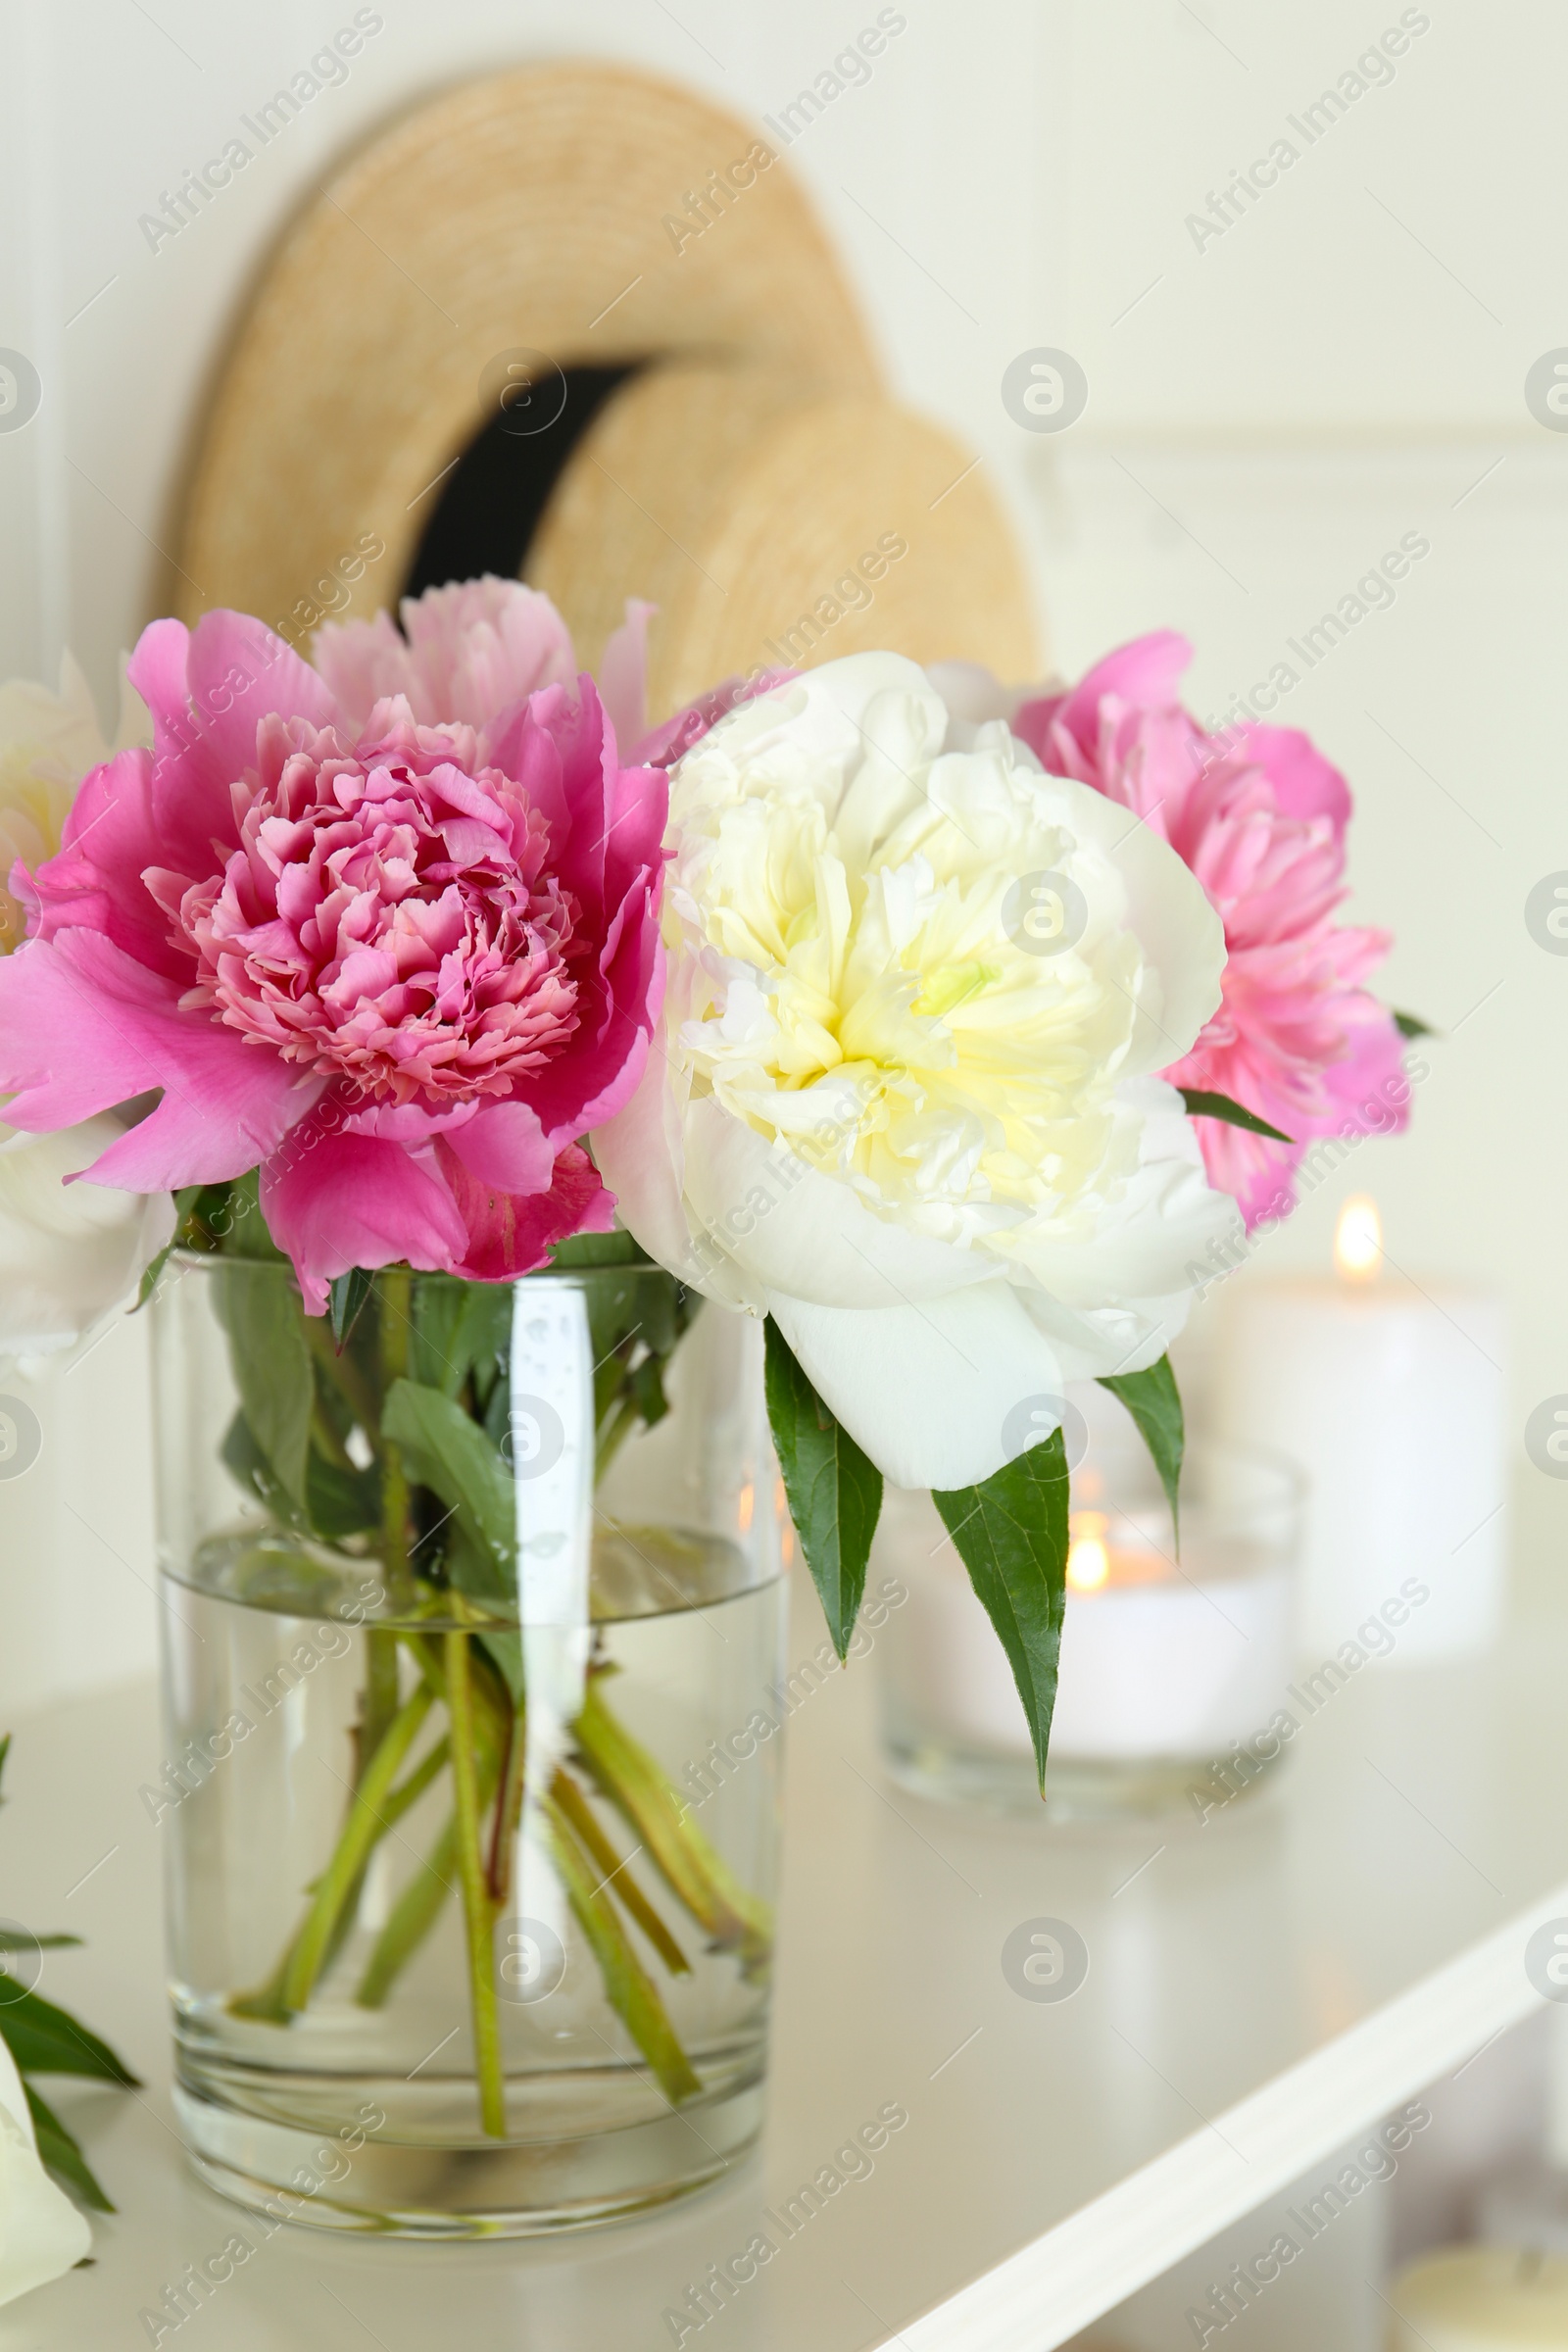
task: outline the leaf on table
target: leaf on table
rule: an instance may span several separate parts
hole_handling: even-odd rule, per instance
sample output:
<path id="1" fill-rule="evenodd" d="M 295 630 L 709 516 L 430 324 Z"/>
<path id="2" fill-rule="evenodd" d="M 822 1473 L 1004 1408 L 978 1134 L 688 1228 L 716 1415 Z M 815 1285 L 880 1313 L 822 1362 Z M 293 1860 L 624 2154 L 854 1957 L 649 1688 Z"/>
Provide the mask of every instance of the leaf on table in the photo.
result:
<path id="1" fill-rule="evenodd" d="M 138 2080 L 106 2043 L 67 2013 L 34 1992 L 18 1989 L 0 2001 L 0 2038 L 4 2038 L 20 2073 L 49 2072 L 100 2079 L 127 2086 L 139 2086 Z"/>
<path id="2" fill-rule="evenodd" d="M 1188 1116 L 1210 1117 L 1280 1143 L 1290 1144 L 1294 1141 L 1277 1128 L 1223 1094 L 1202 1090 L 1179 1088 Z"/>
<path id="3" fill-rule="evenodd" d="M 1126 1406 L 1144 1438 L 1158 1474 L 1171 1510 L 1173 1529 L 1179 1540 L 1179 1485 L 1185 1446 L 1184 1413 L 1176 1378 L 1167 1356 L 1161 1356 L 1154 1365 L 1131 1374 L 1103 1376 L 1099 1381 Z"/>
<path id="4" fill-rule="evenodd" d="M 868 1556 L 882 1502 L 883 1476 L 822 1402 L 771 1315 L 765 1324 L 765 1387 L 768 1417 L 794 1525 L 818 1592 L 837 1654 L 846 1657 L 863 1592 Z"/>
<path id="5" fill-rule="evenodd" d="M 983 1483 L 968 1488 L 933 1493 L 933 1499 L 1009 1659 L 1030 1731 L 1042 1791 L 1056 1686 L 1068 1545 L 1068 1475 L 1062 1432 L 1058 1428 L 1048 1441 L 1032 1446 Z"/>
<path id="6" fill-rule="evenodd" d="M 1432 1026 L 1419 1017 L 1407 1012 L 1396 1010 L 1392 1016 L 1399 1035 L 1407 1040 L 1438 1035 Z"/>
<path id="7" fill-rule="evenodd" d="M 83 1938 L 72 1934 L 54 1934 L 35 1936 L 25 1930 L 18 1931 L 0 1928 L 0 1951 L 80 1947 Z"/>
<path id="8" fill-rule="evenodd" d="M 78 2143 L 29 2082 L 24 2085 L 36 2137 L 38 2154 L 43 2164 L 89 2206 L 107 2213 L 117 2211 L 85 2160 Z"/>

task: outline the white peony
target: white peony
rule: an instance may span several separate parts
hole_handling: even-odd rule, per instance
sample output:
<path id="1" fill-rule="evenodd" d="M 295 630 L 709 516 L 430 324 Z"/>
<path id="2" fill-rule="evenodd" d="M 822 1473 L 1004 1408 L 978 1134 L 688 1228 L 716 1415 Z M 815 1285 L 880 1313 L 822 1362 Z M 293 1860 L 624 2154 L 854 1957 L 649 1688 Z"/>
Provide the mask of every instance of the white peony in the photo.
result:
<path id="1" fill-rule="evenodd" d="M 0 2304 L 7 2303 L 69 2271 L 90 2251 L 91 2235 L 88 2222 L 46 2172 L 36 2152 L 35 2135 L 24 2088 L 10 2051 L 0 2037 Z"/>
<path id="2" fill-rule="evenodd" d="M 0 1360 L 31 1360 L 73 1347 L 131 1290 L 145 1264 L 172 1234 L 172 1205 L 166 1196 L 142 1197 L 62 1180 L 90 1164 L 113 1141 L 120 1123 L 104 1116 L 51 1135 L 21 1134 L 0 1119 Z M 103 743 L 86 682 L 69 655 L 64 658 L 59 697 L 26 680 L 0 684 L 0 954 L 18 947 L 25 934 L 25 911 L 8 886 L 16 861 L 32 868 L 59 850 L 62 828 L 81 778 L 122 747 L 151 739 L 146 710 L 123 680 L 116 745 Z"/>
<path id="3" fill-rule="evenodd" d="M 1182 1326 L 1192 1299 L 1185 1267 L 1239 1228 L 1233 1200 L 1210 1190 L 1179 1096 L 1152 1075 L 1184 1054 L 1218 1003 L 1225 949 L 1219 916 L 1177 855 L 1123 808 L 1077 782 L 1048 775 L 1003 723 L 955 719 L 923 671 L 897 655 L 865 654 L 821 666 L 731 712 L 673 770 L 663 930 L 669 964 L 662 1036 L 633 1102 L 592 1141 L 623 1220 L 650 1253 L 719 1301 L 773 1316 L 820 1396 L 885 1475 L 902 1487 L 955 1488 L 981 1480 L 1051 1428 L 1066 1382 L 1149 1366 Z"/>

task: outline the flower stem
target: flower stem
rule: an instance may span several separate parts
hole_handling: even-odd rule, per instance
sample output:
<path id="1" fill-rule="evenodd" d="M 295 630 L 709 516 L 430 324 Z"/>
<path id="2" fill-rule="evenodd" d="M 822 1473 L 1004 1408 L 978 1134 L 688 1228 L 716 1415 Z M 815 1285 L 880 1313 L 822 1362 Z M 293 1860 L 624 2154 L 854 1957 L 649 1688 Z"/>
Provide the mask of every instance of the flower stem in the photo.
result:
<path id="1" fill-rule="evenodd" d="M 413 1598 L 409 1532 L 410 1486 L 400 1447 L 384 1435 L 381 1439 L 382 1564 L 388 1594 L 395 1607 L 407 1606 Z M 379 1276 L 380 1360 L 383 1398 L 395 1382 L 407 1376 L 410 1355 L 412 1277 L 408 1267 L 386 1267 Z"/>
<path id="2" fill-rule="evenodd" d="M 572 1727 L 577 1746 L 602 1791 L 627 1821 L 670 1888 L 718 1947 L 736 1951 L 748 1976 L 760 1975 L 769 1963 L 773 1927 L 770 1907 L 742 1886 L 690 1816 L 687 1805 L 653 1757 L 629 1734 L 605 1704 L 597 1680 L 590 1683 L 583 1710 Z"/>
<path id="3" fill-rule="evenodd" d="M 485 1874 L 475 1740 L 476 1730 L 468 1632 L 454 1628 L 443 1636 L 456 1811 L 458 1861 L 466 1935 L 474 2061 L 483 2129 L 490 2137 L 506 2137 L 507 2120 L 493 1952 L 495 1913 Z"/>
<path id="4" fill-rule="evenodd" d="M 458 1840 L 457 1819 L 450 1816 L 437 1840 L 396 1902 L 376 1943 L 354 1997 L 358 2006 L 371 2009 L 383 2006 L 399 1974 L 434 1925 L 452 1886 Z"/>
<path id="5" fill-rule="evenodd" d="M 281 1988 L 281 2006 L 295 2013 L 306 2007 L 327 1951 L 342 1905 L 381 1828 L 381 1812 L 395 1776 L 433 1703 L 429 1689 L 420 1685 L 404 1704 L 364 1772 L 338 1844 L 317 1886 L 306 1924 L 290 1954 Z"/>
<path id="6" fill-rule="evenodd" d="M 615 1913 L 555 1794 L 545 1796 L 541 1809 L 548 1827 L 551 1854 L 572 1909 L 599 1966 L 607 1997 L 640 2049 L 672 2107 L 698 2094 L 703 2087 L 675 2034 L 657 1989 L 639 1962 Z"/>
<path id="7" fill-rule="evenodd" d="M 552 1784 L 552 1796 L 576 1838 L 601 1874 L 595 1892 L 611 1889 L 631 1918 L 636 1922 L 672 1975 L 692 1973 L 689 1961 L 629 1872 L 630 1855 L 623 1860 L 600 1825 L 584 1792 L 564 1770 L 558 1770 Z"/>

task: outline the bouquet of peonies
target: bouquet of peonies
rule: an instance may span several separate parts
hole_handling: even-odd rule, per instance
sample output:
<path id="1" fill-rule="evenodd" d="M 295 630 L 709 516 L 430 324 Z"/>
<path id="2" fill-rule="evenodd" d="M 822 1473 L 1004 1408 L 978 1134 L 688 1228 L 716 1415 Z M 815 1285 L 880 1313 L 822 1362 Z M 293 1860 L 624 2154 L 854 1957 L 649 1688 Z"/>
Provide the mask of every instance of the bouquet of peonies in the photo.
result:
<path id="1" fill-rule="evenodd" d="M 765 1318 L 767 1407 L 791 1511 L 841 1656 L 854 1631 L 884 1482 L 930 1489 L 1011 1661 L 1044 1775 L 1064 1596 L 1068 1491 L 1060 1422 L 1069 1382 L 1102 1380 L 1130 1407 L 1175 1502 L 1184 1438 L 1167 1347 L 1241 1221 L 1280 1214 L 1304 1139 L 1348 1121 L 1399 1049 L 1397 1027 L 1361 985 L 1386 942 L 1330 921 L 1342 889 L 1347 788 L 1301 735 L 1265 727 L 1211 739 L 1175 701 L 1183 642 L 1155 636 L 1109 659 L 1070 692 L 1008 696 L 981 674 L 874 654 L 726 684 L 652 735 L 641 712 L 639 607 L 593 682 L 544 597 L 489 578 L 319 633 L 312 664 L 243 614 L 150 626 L 128 665 L 152 731 L 91 768 L 52 840 L 26 841 L 12 880 L 27 938 L 0 962 L 0 1087 L 13 1139 L 73 1138 L 58 1200 L 109 1203 L 76 1225 L 149 1237 L 172 1197 L 179 1243 L 236 1262 L 287 1259 L 296 1285 L 287 1327 L 231 1309 L 238 1414 L 223 1459 L 247 1496 L 318 1542 L 370 1544 L 406 1608 L 456 1611 L 459 1631 L 374 1635 L 343 1840 L 270 1981 L 246 1995 L 247 2015 L 283 2025 L 311 2001 L 381 1833 L 409 1796 L 397 1777 L 432 1708 L 448 1730 L 415 1774 L 450 1773 L 485 2128 L 504 2129 L 487 1952 L 525 1786 L 525 1677 L 494 1615 L 516 1564 L 485 1502 L 506 1462 L 508 1401 L 486 1321 L 491 1288 L 554 1265 L 616 1265 L 663 1300 L 594 1334 L 599 1455 L 663 1411 L 662 1373 L 700 1300 Z M 596 1674 L 540 1803 L 558 1867 L 623 2021 L 673 2101 L 695 2086 L 657 1991 L 601 1890 L 618 1871 L 585 1792 L 620 1813 L 677 1905 L 748 1971 L 765 1966 L 770 1924 L 624 1729 Z M 457 1277 L 439 1333 L 408 1312 L 410 1271 Z M 369 1972 L 380 1994 L 430 1924 L 411 1912 Z M 645 1893 L 630 1911 L 658 1953 L 681 1958 Z M 105 1263 L 100 1309 L 124 1279 Z"/>

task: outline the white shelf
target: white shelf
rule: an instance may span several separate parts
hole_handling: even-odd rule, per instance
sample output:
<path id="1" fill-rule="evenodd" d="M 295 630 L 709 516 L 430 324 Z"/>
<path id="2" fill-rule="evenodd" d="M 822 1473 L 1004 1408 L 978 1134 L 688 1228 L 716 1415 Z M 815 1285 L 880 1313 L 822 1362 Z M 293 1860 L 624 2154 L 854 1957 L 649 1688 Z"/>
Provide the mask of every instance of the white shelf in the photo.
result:
<path id="1" fill-rule="evenodd" d="M 727 2352 L 851 2352 L 900 2341 L 910 2352 L 1046 2352 L 1537 2006 L 1522 1961 L 1532 1927 L 1568 1909 L 1568 1789 L 1555 1743 L 1568 1649 L 1539 1640 L 1482 1667 L 1366 1670 L 1305 1727 L 1275 1791 L 1211 1818 L 1100 1833 L 976 1822 L 888 1791 L 877 1771 L 872 1660 L 836 1677 L 802 1705 L 790 1728 L 787 1864 L 770 2118 L 762 2149 L 724 2185 L 657 2219 L 547 2243 L 429 2249 L 280 2230 L 177 2335 L 235 2352 L 378 2342 L 389 2352 L 455 2339 L 546 2352 L 651 2352 L 675 2340 L 662 2315 L 713 2262 L 727 2259 L 888 2100 L 907 2108 L 909 2122 L 701 2333 Z M 89 1938 L 84 1952 L 50 1954 L 43 1987 L 107 2034 L 148 2081 L 142 2094 L 58 2087 L 121 2213 L 95 2230 L 95 2264 L 0 2313 L 0 2352 L 115 2352 L 149 2342 L 138 2312 L 228 2235 L 231 2210 L 183 2172 L 170 2111 L 158 1906 L 159 1836 L 135 1792 L 160 1767 L 154 1695 L 138 1687 L 18 1724 L 0 1828 L 0 1911 Z M 1093 1955 L 1088 1983 L 1059 2006 L 1020 2000 L 1001 1975 L 1000 1947 L 1018 1922 L 1043 1915 L 1072 1920 Z M 796 1610 L 795 1655 L 818 1642 L 809 1600 Z"/>

